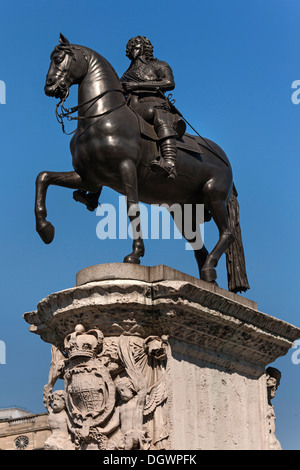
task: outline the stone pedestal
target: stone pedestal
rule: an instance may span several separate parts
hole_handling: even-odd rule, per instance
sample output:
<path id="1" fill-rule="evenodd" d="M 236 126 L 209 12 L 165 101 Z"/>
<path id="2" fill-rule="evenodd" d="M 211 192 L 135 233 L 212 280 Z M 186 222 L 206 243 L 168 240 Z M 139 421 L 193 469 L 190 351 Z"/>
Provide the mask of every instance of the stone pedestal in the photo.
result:
<path id="1" fill-rule="evenodd" d="M 184 450 L 209 449 L 279 449 L 280 445 L 275 436 L 274 427 L 275 416 L 271 401 L 280 379 L 280 372 L 267 366 L 279 357 L 285 355 L 295 340 L 300 337 L 300 329 L 282 321 L 258 311 L 256 303 L 205 282 L 164 266 L 147 267 L 124 264 L 108 264 L 86 268 L 78 273 L 75 287 L 51 294 L 39 303 L 36 311 L 23 314 L 30 326 L 30 330 L 52 345 L 52 360 L 48 382 L 44 390 L 44 400 L 53 430 L 52 438 L 48 440 L 46 448 L 97 449 L 161 449 Z M 52 393 L 58 378 L 64 379 L 64 391 Z"/>

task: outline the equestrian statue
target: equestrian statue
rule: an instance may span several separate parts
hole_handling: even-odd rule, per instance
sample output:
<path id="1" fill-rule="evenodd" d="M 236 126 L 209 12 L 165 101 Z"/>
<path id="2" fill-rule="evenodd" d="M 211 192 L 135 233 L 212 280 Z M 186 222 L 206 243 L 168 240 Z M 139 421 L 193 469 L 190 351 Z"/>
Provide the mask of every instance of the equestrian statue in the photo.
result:
<path id="1" fill-rule="evenodd" d="M 145 251 L 140 221 L 139 201 L 148 204 L 180 205 L 182 218 L 178 226 L 183 236 L 192 246 L 195 236 L 200 230 L 197 217 L 197 205 L 204 205 L 205 222 L 213 219 L 219 231 L 219 239 L 210 254 L 204 245 L 195 247 L 194 252 L 201 280 L 216 284 L 216 267 L 221 256 L 226 252 L 226 260 L 229 290 L 236 293 L 249 290 L 239 219 L 239 207 L 230 163 L 224 151 L 212 140 L 186 133 L 186 120 L 176 108 L 172 99 L 164 93 L 174 89 L 175 85 L 172 69 L 166 62 L 154 58 L 152 43 L 142 35 L 128 40 L 126 54 L 131 62 L 127 70 L 120 79 L 111 64 L 100 54 L 86 47 L 71 43 L 61 34 L 59 40 L 50 57 L 51 61 L 44 90 L 46 95 L 60 100 L 56 106 L 56 115 L 64 130 L 64 118 L 77 121 L 77 125 L 70 142 L 70 147 L 74 171 L 60 172 L 43 171 L 37 176 L 35 208 L 36 230 L 46 245 L 54 239 L 54 227 L 47 219 L 46 194 L 49 186 L 54 185 L 73 189 L 73 199 L 86 205 L 91 212 L 96 209 L 103 185 L 109 187 L 126 197 L 128 215 L 133 231 L 133 251 L 124 258 L 124 262 L 138 264 Z M 78 85 L 78 105 L 68 109 L 63 106 L 72 85 Z M 184 230 L 188 222 L 193 230 Z M 192 208 L 187 219 L 184 212 Z"/>

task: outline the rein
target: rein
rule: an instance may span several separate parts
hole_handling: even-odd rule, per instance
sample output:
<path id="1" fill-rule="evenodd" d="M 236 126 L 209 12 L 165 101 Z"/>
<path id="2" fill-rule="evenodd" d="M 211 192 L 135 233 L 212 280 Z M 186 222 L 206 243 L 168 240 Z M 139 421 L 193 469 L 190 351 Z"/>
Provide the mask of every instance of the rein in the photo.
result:
<path id="1" fill-rule="evenodd" d="M 65 108 L 64 103 L 66 98 L 63 98 L 56 106 L 55 112 L 57 120 L 62 127 L 63 134 L 70 135 L 77 131 L 75 130 L 69 133 L 65 132 L 64 121 L 62 120 L 66 119 L 70 121 L 73 120 L 86 120 L 104 116 L 118 109 L 126 104 L 126 100 L 122 103 L 102 113 L 96 115 L 88 116 L 82 116 L 72 117 L 71 115 L 80 109 L 81 107 L 91 103 L 88 109 L 92 107 L 98 100 L 107 94 L 111 92 L 121 92 L 124 96 L 124 92 L 120 89 L 110 89 L 83 103 L 71 108 Z M 58 110 L 59 106 L 61 111 L 60 113 Z"/>
<path id="2" fill-rule="evenodd" d="M 181 113 L 175 106 L 175 101 L 176 100 L 172 99 L 172 94 L 170 94 L 166 97 L 162 92 L 161 90 L 158 90 L 163 98 L 167 100 L 174 112 L 178 114 L 194 132 L 205 142 L 206 146 L 198 142 L 198 144 L 204 148 L 205 148 L 211 152 L 218 158 L 227 166 L 229 166 L 226 160 L 222 157 L 219 154 L 216 150 L 214 150 L 207 140 L 199 134 L 199 133 L 185 118 Z"/>

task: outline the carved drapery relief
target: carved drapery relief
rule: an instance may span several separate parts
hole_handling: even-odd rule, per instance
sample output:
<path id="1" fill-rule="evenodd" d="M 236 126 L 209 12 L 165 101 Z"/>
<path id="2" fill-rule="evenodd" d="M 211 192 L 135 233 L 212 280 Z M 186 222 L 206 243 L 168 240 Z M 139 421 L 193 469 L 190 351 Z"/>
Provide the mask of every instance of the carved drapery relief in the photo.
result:
<path id="1" fill-rule="evenodd" d="M 166 336 L 152 336 L 144 337 L 133 331 L 124 332 L 119 336 L 104 337 L 101 331 L 97 328 L 86 331 L 82 325 L 77 325 L 74 331 L 65 338 L 63 352 L 52 345 L 52 359 L 48 382 L 44 389 L 44 402 L 49 414 L 49 422 L 52 433 L 46 444 L 47 449 L 63 450 L 76 449 L 130 450 L 167 449 L 169 444 L 167 413 L 166 365 L 169 346 Z M 53 391 L 54 385 L 59 378 L 64 380 L 64 391 Z M 59 396 L 61 402 L 57 404 Z"/>

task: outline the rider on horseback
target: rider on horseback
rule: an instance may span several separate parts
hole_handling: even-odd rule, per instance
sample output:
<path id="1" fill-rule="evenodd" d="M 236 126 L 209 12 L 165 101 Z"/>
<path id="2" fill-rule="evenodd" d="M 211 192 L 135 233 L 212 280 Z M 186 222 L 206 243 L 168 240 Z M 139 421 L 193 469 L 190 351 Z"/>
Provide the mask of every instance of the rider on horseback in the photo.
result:
<path id="1" fill-rule="evenodd" d="M 169 178 L 176 178 L 176 172 L 175 166 L 177 154 L 176 138 L 180 137 L 184 134 L 186 126 L 184 122 L 174 110 L 175 109 L 163 93 L 174 89 L 175 84 L 172 70 L 168 64 L 153 57 L 153 47 L 149 39 L 143 36 L 138 36 L 130 39 L 127 44 L 126 49 L 126 55 L 131 61 L 129 68 L 120 79 L 122 87 L 127 96 L 127 101 L 132 110 L 142 117 L 143 119 L 153 125 L 160 143 L 162 158 L 157 158 L 150 164 L 153 171 L 161 173 Z M 98 200 L 101 191 L 95 193 L 91 193 L 80 190 L 76 190 L 73 196 L 75 200 L 86 205 L 91 212 L 98 206 Z"/>
<path id="2" fill-rule="evenodd" d="M 172 110 L 169 102 L 163 92 L 174 89 L 175 84 L 172 70 L 168 64 L 153 57 L 153 46 L 147 37 L 137 36 L 128 41 L 126 49 L 126 55 L 132 61 L 128 69 L 121 78 L 121 83 L 124 90 L 128 96 L 128 103 L 133 110 L 148 122 L 153 125 L 159 139 L 162 156 L 162 159 L 153 161 L 151 168 L 155 171 L 160 171 L 171 179 L 176 177 L 175 165 L 177 154 L 176 137 L 183 134 L 185 129 L 178 129 L 177 123 L 182 121 L 178 117 Z"/>

